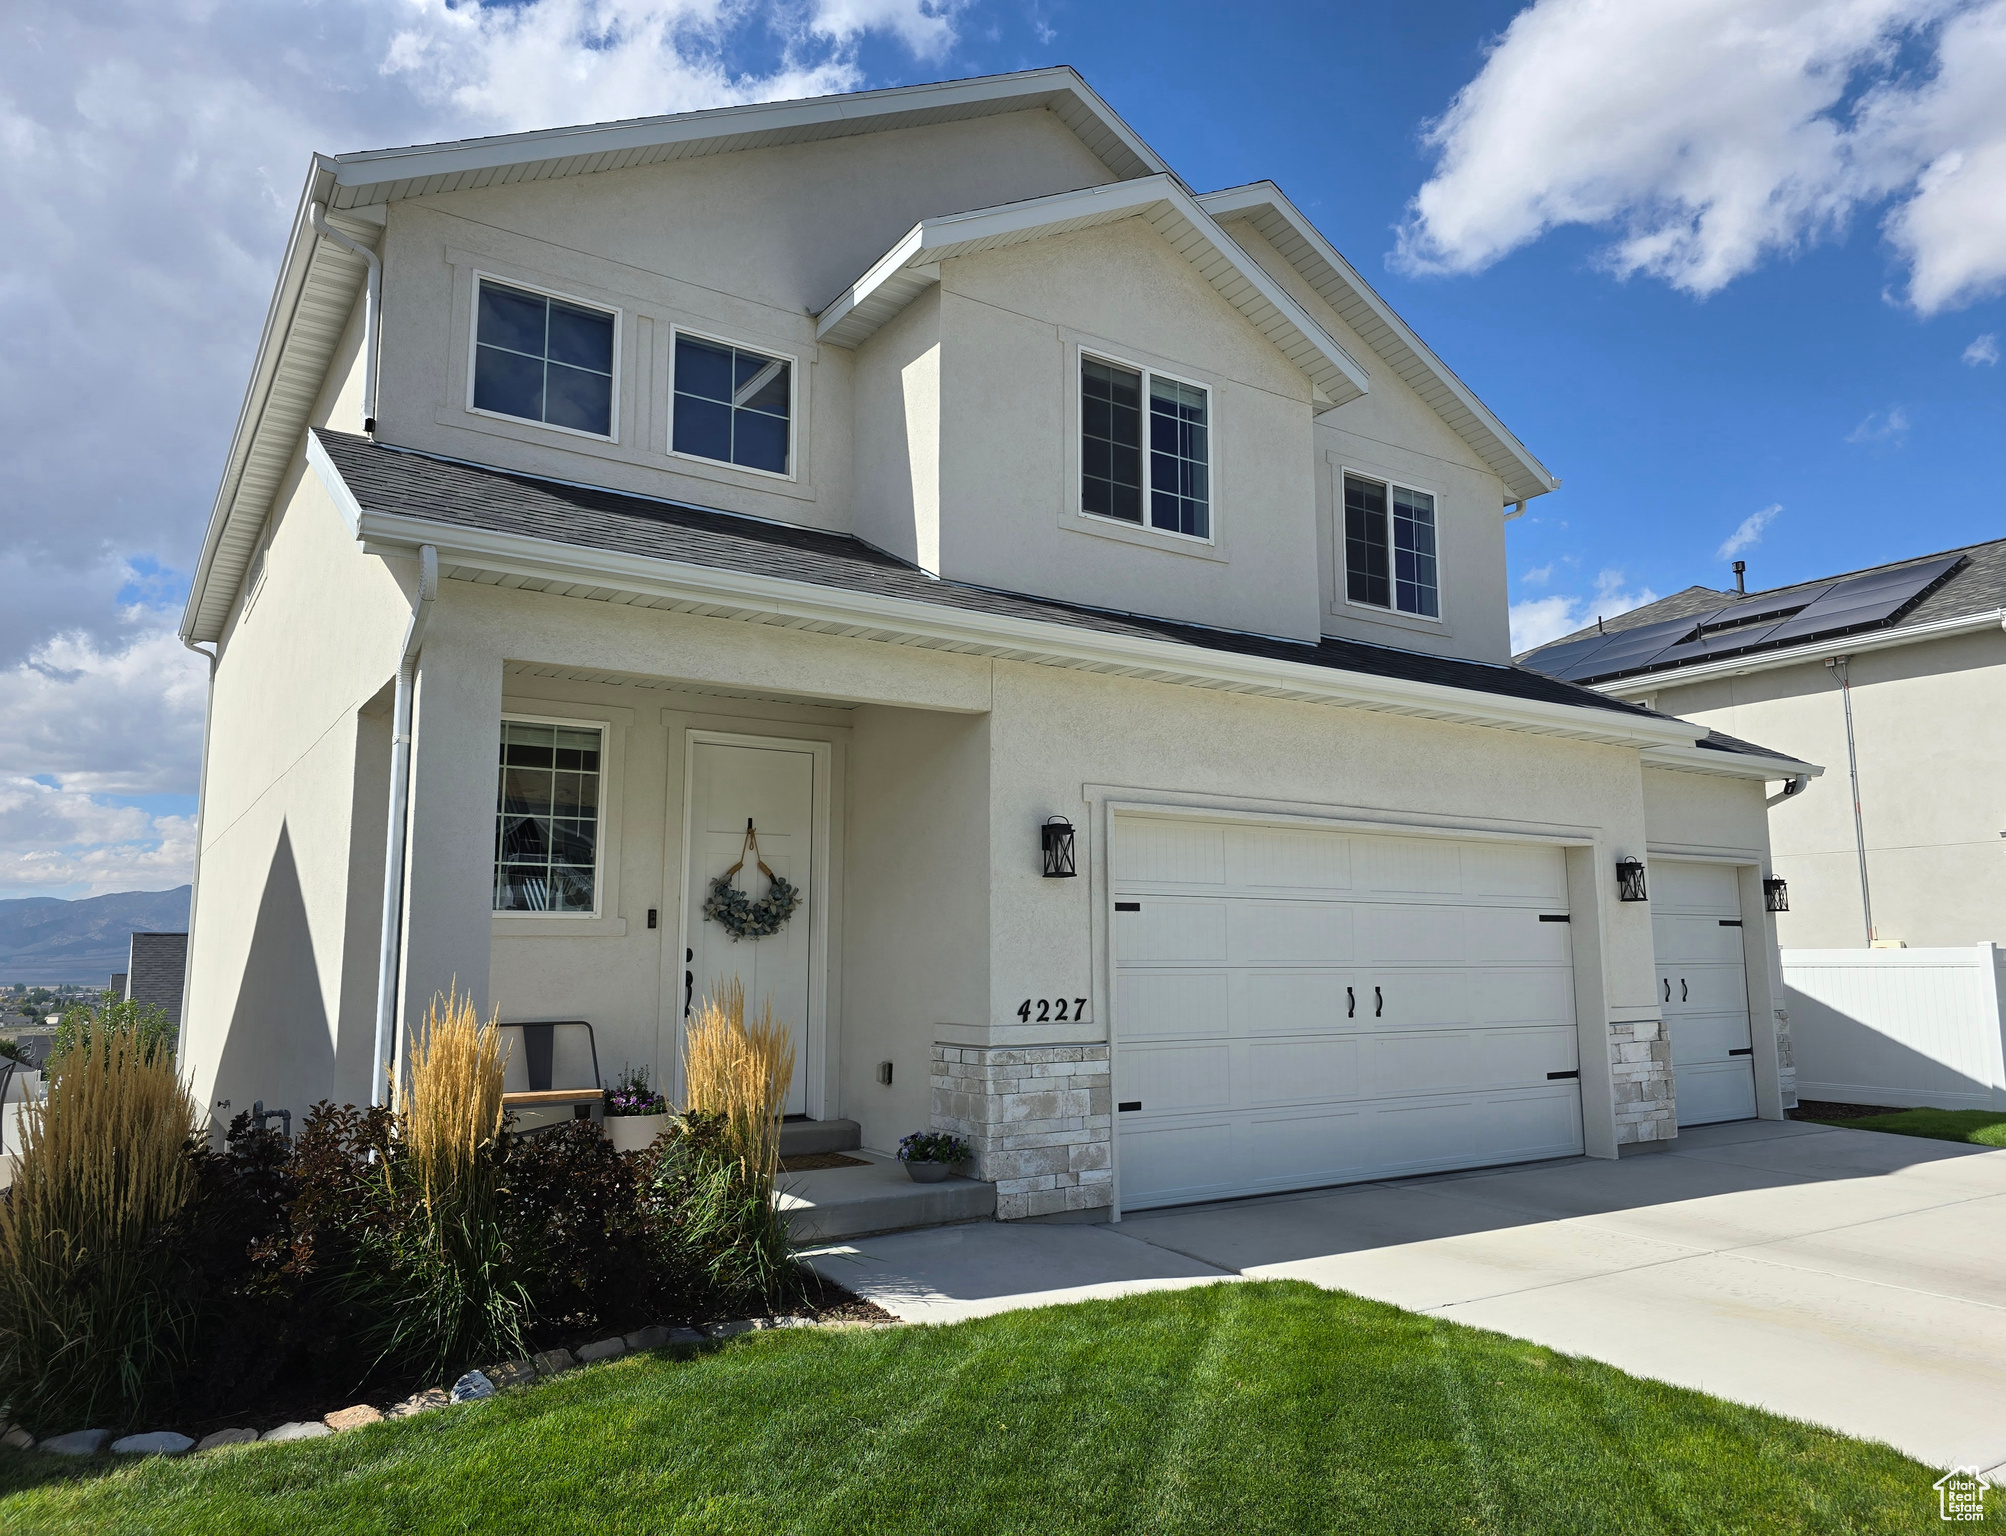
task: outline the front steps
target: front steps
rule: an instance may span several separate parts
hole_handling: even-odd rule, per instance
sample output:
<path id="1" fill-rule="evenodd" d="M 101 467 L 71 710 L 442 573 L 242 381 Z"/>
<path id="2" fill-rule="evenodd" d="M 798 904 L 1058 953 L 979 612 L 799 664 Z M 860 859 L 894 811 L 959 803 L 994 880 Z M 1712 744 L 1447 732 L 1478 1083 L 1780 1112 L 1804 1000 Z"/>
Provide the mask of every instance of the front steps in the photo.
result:
<path id="1" fill-rule="evenodd" d="M 957 1177 L 935 1184 L 914 1184 L 894 1157 L 860 1149 L 860 1129 L 854 1120 L 786 1122 L 781 1133 L 782 1157 L 837 1151 L 859 1159 L 864 1165 L 781 1174 L 776 1200 L 796 1244 L 806 1246 L 873 1234 L 993 1218 L 996 1202 L 994 1184 Z"/>

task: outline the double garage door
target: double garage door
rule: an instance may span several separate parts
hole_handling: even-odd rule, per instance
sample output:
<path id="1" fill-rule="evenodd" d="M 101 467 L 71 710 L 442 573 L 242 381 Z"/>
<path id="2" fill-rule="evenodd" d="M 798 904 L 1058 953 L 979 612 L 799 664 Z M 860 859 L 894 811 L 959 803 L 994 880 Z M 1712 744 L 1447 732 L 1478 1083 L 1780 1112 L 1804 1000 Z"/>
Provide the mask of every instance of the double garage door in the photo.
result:
<path id="1" fill-rule="evenodd" d="M 1394 1175 L 1579 1154 L 1583 1145 L 1564 856 L 1559 847 L 1366 834 L 1221 821 L 1123 815 L 1113 836 L 1116 972 L 1115 1098 L 1122 1206 L 1131 1209 Z"/>

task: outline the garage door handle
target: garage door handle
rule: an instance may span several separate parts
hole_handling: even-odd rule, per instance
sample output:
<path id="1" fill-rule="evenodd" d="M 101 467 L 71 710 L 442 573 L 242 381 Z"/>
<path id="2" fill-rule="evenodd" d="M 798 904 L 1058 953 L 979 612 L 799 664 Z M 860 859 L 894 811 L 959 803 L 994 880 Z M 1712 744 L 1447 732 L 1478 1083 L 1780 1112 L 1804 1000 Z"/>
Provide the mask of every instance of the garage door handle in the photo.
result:
<path id="1" fill-rule="evenodd" d="M 1670 1002 L 1670 982 L 1669 978 L 1663 978 L 1664 994 L 1664 1001 Z"/>
<path id="2" fill-rule="evenodd" d="M 1752 1045 L 1751 1047 L 1737 1048 L 1731 1049 L 1728 1053 L 1729 1057 L 1748 1056 L 1752 1055 Z"/>
<path id="3" fill-rule="evenodd" d="M 1355 1017 L 1356 998 L 1354 989 L 1347 985 L 1347 1018 Z"/>
<path id="4" fill-rule="evenodd" d="M 1374 990 L 1375 994 L 1375 1011 L 1374 1016 L 1379 1017 L 1383 1012 L 1383 995 L 1379 987 L 1375 986 Z"/>
<path id="5" fill-rule="evenodd" d="M 1688 991 L 1686 978 L 1680 978 L 1680 1000 L 1683 1002 L 1688 1001 Z"/>

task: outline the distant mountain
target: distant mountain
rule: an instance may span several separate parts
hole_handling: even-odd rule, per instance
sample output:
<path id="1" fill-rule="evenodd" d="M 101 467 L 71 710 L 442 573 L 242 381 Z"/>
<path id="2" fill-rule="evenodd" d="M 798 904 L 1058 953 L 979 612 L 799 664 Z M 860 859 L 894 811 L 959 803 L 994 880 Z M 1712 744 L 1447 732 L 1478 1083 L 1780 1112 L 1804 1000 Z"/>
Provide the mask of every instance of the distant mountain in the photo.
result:
<path id="1" fill-rule="evenodd" d="M 0 984 L 50 985 L 68 982 L 104 987 L 111 973 L 126 969 L 132 932 L 182 932 L 188 927 L 191 887 L 184 885 L 167 891 L 118 893 L 74 900 L 37 897 L 0 901 Z"/>

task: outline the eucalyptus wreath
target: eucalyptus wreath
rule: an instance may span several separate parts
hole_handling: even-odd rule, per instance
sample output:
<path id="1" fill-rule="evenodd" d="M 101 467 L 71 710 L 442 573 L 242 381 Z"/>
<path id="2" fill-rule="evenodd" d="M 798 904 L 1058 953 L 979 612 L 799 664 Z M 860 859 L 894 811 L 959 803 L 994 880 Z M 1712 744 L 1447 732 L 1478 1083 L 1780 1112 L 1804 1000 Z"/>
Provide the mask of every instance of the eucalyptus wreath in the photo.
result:
<path id="1" fill-rule="evenodd" d="M 767 894 L 755 901 L 747 892 L 732 884 L 731 873 L 714 878 L 702 910 L 705 917 L 717 922 L 729 932 L 735 942 L 742 938 L 761 938 L 777 933 L 800 905 L 800 891 L 782 876 L 770 873 Z"/>

